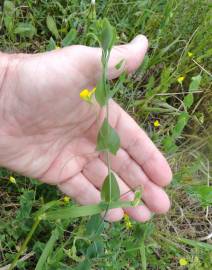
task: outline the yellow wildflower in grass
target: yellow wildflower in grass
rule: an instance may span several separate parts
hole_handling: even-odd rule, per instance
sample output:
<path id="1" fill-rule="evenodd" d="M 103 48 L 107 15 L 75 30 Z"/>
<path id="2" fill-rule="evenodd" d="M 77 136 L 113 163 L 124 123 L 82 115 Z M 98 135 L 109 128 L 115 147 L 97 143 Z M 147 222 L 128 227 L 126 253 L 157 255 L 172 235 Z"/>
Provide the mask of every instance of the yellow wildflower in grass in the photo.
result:
<path id="1" fill-rule="evenodd" d="M 178 83 L 182 84 L 183 80 L 184 82 L 185 77 L 183 76 L 181 76 L 177 79 Z"/>
<path id="2" fill-rule="evenodd" d="M 87 89 L 85 89 L 80 92 L 80 97 L 81 99 L 90 103 L 91 103 L 91 100 L 93 95 L 96 90 L 96 88 L 92 88 L 94 89 L 90 91 Z"/>
<path id="3" fill-rule="evenodd" d="M 16 184 L 16 179 L 12 176 L 9 177 L 9 182 L 13 183 L 11 184 Z"/>
<path id="4" fill-rule="evenodd" d="M 180 266 L 185 266 L 189 263 L 188 262 L 185 258 L 181 258 L 179 261 Z"/>
<path id="5" fill-rule="evenodd" d="M 155 120 L 154 123 L 154 127 L 159 127 L 160 126 L 160 122 L 157 120 Z"/>
<path id="6" fill-rule="evenodd" d="M 55 46 L 56 51 L 57 50 L 62 48 L 59 46 Z"/>
<path id="7" fill-rule="evenodd" d="M 188 52 L 188 57 L 192 57 L 193 55 L 193 53 L 192 52 Z"/>
<path id="8" fill-rule="evenodd" d="M 126 214 L 124 214 L 124 222 L 126 229 L 130 230 L 132 228 L 132 224 L 130 220 L 128 215 Z"/>
<path id="9" fill-rule="evenodd" d="M 64 203 L 69 203 L 70 199 L 70 197 L 66 196 L 63 198 Z"/>

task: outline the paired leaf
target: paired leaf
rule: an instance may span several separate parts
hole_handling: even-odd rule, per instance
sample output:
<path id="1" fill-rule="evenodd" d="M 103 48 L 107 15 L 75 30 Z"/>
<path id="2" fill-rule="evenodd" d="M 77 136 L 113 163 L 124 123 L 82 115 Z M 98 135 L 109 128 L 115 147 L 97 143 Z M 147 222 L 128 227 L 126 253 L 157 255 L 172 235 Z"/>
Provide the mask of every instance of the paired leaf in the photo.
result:
<path id="1" fill-rule="evenodd" d="M 194 94 L 190 93 L 189 94 L 185 96 L 184 101 L 183 99 L 184 104 L 188 110 L 192 105 L 194 100 L 193 95 Z"/>
<path id="2" fill-rule="evenodd" d="M 100 106 L 102 107 L 106 105 L 108 99 L 106 86 L 105 85 L 103 79 L 101 79 L 98 83 L 96 87 L 95 96 L 96 99 Z"/>
<path id="3" fill-rule="evenodd" d="M 111 127 L 107 120 L 105 119 L 99 131 L 97 139 L 97 151 L 104 151 L 108 150 L 111 153 L 115 155 L 116 155 L 117 152 L 120 146 L 120 139 L 118 135 L 115 130 Z"/>
<path id="4" fill-rule="evenodd" d="M 110 22 L 105 18 L 103 21 L 102 28 L 102 34 L 100 39 L 102 48 L 106 56 L 109 53 L 112 48 L 113 44 L 115 43 L 116 35 L 115 29 L 111 26 Z"/>
<path id="5" fill-rule="evenodd" d="M 71 219 L 85 216 L 89 216 L 98 214 L 106 210 L 116 208 L 124 208 L 131 207 L 132 203 L 129 201 L 120 201 L 111 202 L 108 206 L 108 203 L 102 202 L 98 204 L 82 206 L 71 206 L 61 207 L 60 209 L 48 211 L 41 216 L 41 214 L 43 211 L 43 209 L 40 213 L 38 210 L 39 216 L 40 218 L 44 220 L 48 220 L 67 219 Z M 49 204 L 48 202 L 47 205 Z"/>
<path id="6" fill-rule="evenodd" d="M 86 235 L 87 235 L 91 238 L 96 235 L 99 235 L 102 231 L 104 228 L 104 221 L 103 221 L 101 216 L 98 214 L 96 215 L 91 216 L 89 221 L 88 222 L 86 226 Z"/>
<path id="7" fill-rule="evenodd" d="M 189 114 L 185 112 L 182 112 L 179 117 L 177 122 L 173 130 L 173 132 L 172 136 L 174 139 L 178 138 L 181 134 L 188 121 L 189 117 Z"/>
<path id="8" fill-rule="evenodd" d="M 101 192 L 101 196 L 102 200 L 108 202 L 117 201 L 120 197 L 120 191 L 115 175 L 111 172 L 106 178 L 104 181 Z"/>
<path id="9" fill-rule="evenodd" d="M 196 75 L 198 76 L 192 77 L 192 80 L 189 86 L 189 92 L 193 92 L 198 90 L 199 88 L 202 77 L 201 75 Z"/>
<path id="10" fill-rule="evenodd" d="M 201 75 L 196 75 L 198 76 L 192 77 L 191 82 L 189 86 L 189 92 L 190 92 L 189 94 L 185 96 L 184 101 L 183 101 L 186 107 L 189 109 L 192 105 L 194 101 L 194 98 L 192 92 L 196 91 L 198 90 L 200 85 L 201 79 L 202 78 Z"/>
<path id="11" fill-rule="evenodd" d="M 55 37 L 57 40 L 59 37 L 59 33 L 57 28 L 56 23 L 53 17 L 51 16 L 47 16 L 46 22 L 47 24 L 47 26 L 50 31 Z"/>

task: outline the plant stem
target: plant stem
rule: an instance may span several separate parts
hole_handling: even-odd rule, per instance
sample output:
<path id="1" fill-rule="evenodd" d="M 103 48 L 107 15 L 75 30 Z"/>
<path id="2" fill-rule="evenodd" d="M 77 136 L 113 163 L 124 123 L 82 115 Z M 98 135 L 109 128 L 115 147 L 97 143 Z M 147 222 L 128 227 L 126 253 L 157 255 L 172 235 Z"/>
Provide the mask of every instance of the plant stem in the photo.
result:
<path id="1" fill-rule="evenodd" d="M 14 259 L 12 263 L 9 268 L 9 270 L 15 269 L 13 268 L 15 267 L 17 263 L 19 258 L 25 250 L 27 246 L 27 245 L 32 237 L 32 236 L 34 233 L 40 222 L 40 218 L 39 220 L 38 216 L 35 220 L 33 225 L 31 229 L 26 238 L 17 254 Z"/>
<path id="2" fill-rule="evenodd" d="M 103 55 L 103 77 L 104 87 L 106 91 L 107 95 L 106 112 L 106 119 L 109 124 L 109 95 L 107 87 L 107 71 L 108 67 L 109 53 L 107 55 Z M 110 151 L 106 150 L 107 163 L 109 179 L 110 187 L 110 198 L 111 196 L 111 170 L 110 159 L 109 152 Z M 107 128 L 107 139 L 109 136 L 109 125 Z M 107 212 L 106 210 L 105 214 L 105 216 Z"/>

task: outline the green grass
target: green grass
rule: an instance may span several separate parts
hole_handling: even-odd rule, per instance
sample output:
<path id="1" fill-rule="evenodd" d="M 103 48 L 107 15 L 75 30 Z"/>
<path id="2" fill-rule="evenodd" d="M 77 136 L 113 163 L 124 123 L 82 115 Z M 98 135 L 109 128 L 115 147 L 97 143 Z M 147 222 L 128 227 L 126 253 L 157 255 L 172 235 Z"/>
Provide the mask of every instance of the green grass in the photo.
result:
<path id="1" fill-rule="evenodd" d="M 172 208 L 166 216 L 156 216 L 146 224 L 138 224 L 134 222 L 132 230 L 127 230 L 123 221 L 113 224 L 105 223 L 96 238 L 92 230 L 98 222 L 92 219 L 88 224 L 88 218 L 82 218 L 71 221 L 69 220 L 43 221 L 33 235 L 25 252 L 29 257 L 18 263 L 17 269 L 40 269 L 75 269 L 81 262 L 86 254 L 91 258 L 91 269 L 150 269 L 154 270 L 173 269 L 209 270 L 212 263 L 211 239 L 200 240 L 210 234 L 212 226 L 211 193 L 210 159 L 212 154 L 211 122 L 212 118 L 211 65 L 210 59 L 212 55 L 211 42 L 211 2 L 204 0 L 194 1 L 154 0 L 136 1 L 114 0 L 116 1 L 97 1 L 96 12 L 98 18 L 107 17 L 116 28 L 120 43 L 126 43 L 137 34 L 144 33 L 149 39 L 149 51 L 144 63 L 135 74 L 125 79 L 116 95 L 116 99 L 140 124 L 148 133 L 153 140 L 165 153 L 174 172 L 174 178 L 167 190 L 172 202 Z M 0 6 L 0 47 L 2 51 L 13 52 L 42 52 L 47 50 L 54 40 L 59 47 L 68 32 L 72 29 L 71 44 L 97 45 L 91 35 L 97 30 L 89 15 L 89 1 L 66 0 L 60 1 L 13 0 L 5 12 Z M 62 194 L 54 187 L 17 175 L 2 168 L 0 174 L 0 268 L 11 263 L 31 228 L 33 223 L 33 214 L 43 203 L 62 198 Z M 52 35 L 46 24 L 47 15 L 54 16 L 59 34 Z M 192 91 L 191 80 L 198 75 L 202 76 L 200 84 L 196 83 Z M 179 265 L 179 258 L 186 258 L 188 264 L 185 268 Z M 15 176 L 17 185 L 10 183 L 8 179 L 11 174 Z M 182 86 L 176 81 L 179 76 L 185 76 Z M 89 269 L 89 261 L 85 261 L 80 269 Z M 155 120 L 160 120 L 160 127 L 155 128 L 153 124 Z M 192 52 L 193 56 L 189 57 L 187 52 Z M 187 92 L 191 92 L 186 99 Z"/>

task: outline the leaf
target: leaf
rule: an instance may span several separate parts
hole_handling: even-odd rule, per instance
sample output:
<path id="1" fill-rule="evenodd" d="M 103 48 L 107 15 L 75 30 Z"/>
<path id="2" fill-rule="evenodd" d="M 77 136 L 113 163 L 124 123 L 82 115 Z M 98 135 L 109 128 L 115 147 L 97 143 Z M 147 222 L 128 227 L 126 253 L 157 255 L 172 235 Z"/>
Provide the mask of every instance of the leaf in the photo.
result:
<path id="1" fill-rule="evenodd" d="M 184 112 L 182 112 L 179 117 L 177 122 L 173 130 L 173 132 L 172 136 L 174 139 L 178 138 L 181 134 L 188 121 L 189 117 L 188 113 Z"/>
<path id="2" fill-rule="evenodd" d="M 101 192 L 101 196 L 102 200 L 107 202 L 116 201 L 120 198 L 120 191 L 115 175 L 112 173 L 110 173 L 106 178 L 104 181 Z"/>
<path id="3" fill-rule="evenodd" d="M 14 32 L 22 37 L 27 37 L 32 39 L 33 37 L 37 32 L 36 28 L 30 23 L 19 23 L 15 29 Z"/>
<path id="4" fill-rule="evenodd" d="M 192 105 L 194 100 L 193 95 L 192 93 L 188 93 L 190 94 L 186 95 L 183 101 L 187 109 L 188 108 L 189 109 Z"/>
<path id="5" fill-rule="evenodd" d="M 70 30 L 62 41 L 62 46 L 64 47 L 72 45 L 74 40 L 76 39 L 77 33 L 76 28 L 75 30 L 74 28 Z"/>
<path id="6" fill-rule="evenodd" d="M 75 246 L 76 241 L 74 241 L 73 246 L 72 245 L 71 249 L 66 250 L 65 248 L 64 251 L 68 257 L 77 262 L 81 262 L 84 261 L 84 256 L 82 255 L 83 256 L 79 256 L 77 255 L 77 251 L 76 244 Z"/>
<path id="7" fill-rule="evenodd" d="M 15 6 L 13 2 L 11 1 L 4 1 L 4 7 L 3 11 L 5 15 L 13 15 L 15 11 Z"/>
<path id="8" fill-rule="evenodd" d="M 91 261 L 87 258 L 74 269 L 76 270 L 90 270 L 91 268 Z"/>
<path id="9" fill-rule="evenodd" d="M 102 47 L 103 50 L 106 55 L 110 52 L 115 41 L 116 35 L 115 30 L 111 25 L 109 21 L 105 18 L 103 19 L 102 32 L 101 39 L 100 39 Z"/>
<path id="10" fill-rule="evenodd" d="M 103 254 L 104 252 L 104 246 L 102 241 L 94 241 L 88 248 L 86 253 L 87 257 L 93 259 L 91 258 L 95 258 Z"/>
<path id="11" fill-rule="evenodd" d="M 135 192 L 135 196 L 133 201 L 132 204 L 134 206 L 135 206 L 139 205 L 141 201 L 142 191 L 140 190 L 136 190 Z"/>
<path id="12" fill-rule="evenodd" d="M 177 150 L 177 146 L 176 146 L 174 138 L 173 138 L 170 136 L 166 136 L 163 140 L 162 142 L 165 152 L 169 153 L 173 153 Z"/>
<path id="13" fill-rule="evenodd" d="M 193 247 L 198 248 L 205 249 L 211 251 L 212 251 L 212 245 L 207 243 L 201 242 L 194 240 L 192 240 L 184 238 L 177 238 L 178 241 Z"/>
<path id="14" fill-rule="evenodd" d="M 192 92 L 197 91 L 199 88 L 202 77 L 201 75 L 197 75 L 197 76 L 191 78 L 192 81 L 191 82 L 189 86 L 189 91 Z"/>
<path id="15" fill-rule="evenodd" d="M 187 189 L 187 192 L 191 195 L 197 198 L 200 202 L 202 206 L 212 206 L 212 186 L 200 185 L 196 186 L 192 186 Z"/>
<path id="16" fill-rule="evenodd" d="M 55 20 L 54 19 L 52 16 L 47 16 L 46 22 L 47 24 L 47 26 L 50 31 L 55 37 L 57 40 L 59 37 L 59 35 Z"/>
<path id="17" fill-rule="evenodd" d="M 116 202 L 111 202 L 108 207 L 108 203 L 102 202 L 98 204 L 82 206 L 71 206 L 61 207 L 60 209 L 47 211 L 47 212 L 40 217 L 44 220 L 49 220 L 66 219 L 71 219 L 85 216 L 89 216 L 98 214 L 106 210 L 116 208 L 124 208 L 131 207 L 132 203 L 129 201 L 114 201 Z"/>
<path id="18" fill-rule="evenodd" d="M 115 155 L 116 155 L 117 152 L 120 146 L 120 139 L 118 135 L 115 130 L 111 127 L 107 120 L 105 119 L 99 131 L 97 139 L 97 151 L 104 151 L 108 150 L 111 153 Z"/>
<path id="19" fill-rule="evenodd" d="M 16 217 L 16 221 L 23 222 L 23 220 L 29 218 L 32 208 L 34 200 L 35 194 L 35 192 L 31 190 L 25 190 L 23 194 L 20 197 L 20 207 L 18 211 L 17 212 Z"/>
<path id="20" fill-rule="evenodd" d="M 125 61 L 125 59 L 122 59 L 122 60 L 118 62 L 115 66 L 115 67 L 118 71 L 122 66 Z"/>
<path id="21" fill-rule="evenodd" d="M 47 47 L 47 51 L 51 51 L 55 49 L 56 47 L 56 43 L 52 37 L 51 37 L 49 41 L 49 43 Z"/>
<path id="22" fill-rule="evenodd" d="M 101 79 L 97 84 L 95 93 L 95 97 L 100 106 L 103 107 L 105 105 L 106 105 L 108 99 L 107 94 L 106 87 L 105 87 L 103 79 Z"/>
<path id="23" fill-rule="evenodd" d="M 104 228 L 104 223 L 101 216 L 99 214 L 91 216 L 89 221 L 88 222 L 86 226 L 86 236 L 87 234 L 90 238 L 95 235 L 99 235 L 102 231 Z"/>
<path id="24" fill-rule="evenodd" d="M 15 7 L 15 6 L 12 1 L 5 1 L 4 4 L 4 8 L 3 10 L 4 14 L 4 18 L 3 16 L 5 26 L 8 32 L 11 32 L 13 30 L 14 24 Z"/>
<path id="25" fill-rule="evenodd" d="M 52 231 L 51 236 L 50 238 L 46 244 L 46 245 L 42 253 L 36 266 L 35 270 L 43 270 L 47 260 L 50 255 L 51 254 L 54 247 L 55 243 L 58 239 L 60 234 L 58 229 L 56 227 L 56 229 Z"/>

